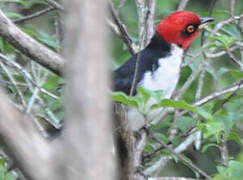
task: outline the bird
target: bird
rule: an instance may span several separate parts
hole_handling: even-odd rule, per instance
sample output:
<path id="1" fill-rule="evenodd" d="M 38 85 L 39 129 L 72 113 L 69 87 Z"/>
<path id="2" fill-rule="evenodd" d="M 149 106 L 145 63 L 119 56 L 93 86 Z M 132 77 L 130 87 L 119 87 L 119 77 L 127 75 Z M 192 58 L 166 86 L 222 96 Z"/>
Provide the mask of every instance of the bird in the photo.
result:
<path id="1" fill-rule="evenodd" d="M 129 95 L 131 90 L 135 73 L 137 59 L 139 59 L 135 82 L 135 88 L 132 95 L 138 95 L 137 88 L 140 86 L 149 90 L 155 91 L 162 90 L 164 99 L 170 99 L 176 87 L 180 76 L 180 69 L 184 53 L 190 46 L 195 39 L 199 34 L 201 29 L 208 23 L 215 19 L 211 17 L 201 17 L 195 13 L 190 11 L 176 11 L 162 20 L 158 25 L 157 29 L 148 45 L 142 50 L 133 56 L 124 64 L 113 73 L 113 91 L 121 91 L 128 95 Z M 145 119 L 133 108 L 129 108 L 128 113 L 128 120 L 129 120 L 133 130 L 137 130 L 143 126 Z M 152 117 L 156 116 L 157 113 L 153 112 L 151 116 Z"/>

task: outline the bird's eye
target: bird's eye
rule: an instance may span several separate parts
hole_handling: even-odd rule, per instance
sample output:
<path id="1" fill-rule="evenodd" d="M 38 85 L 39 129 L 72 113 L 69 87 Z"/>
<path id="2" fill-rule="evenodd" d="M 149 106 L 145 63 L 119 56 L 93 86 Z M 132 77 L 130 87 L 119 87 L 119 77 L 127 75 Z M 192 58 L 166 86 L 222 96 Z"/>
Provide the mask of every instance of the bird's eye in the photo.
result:
<path id="1" fill-rule="evenodd" d="M 195 27 L 192 25 L 190 25 L 186 27 L 186 32 L 189 33 L 189 34 L 194 32 L 195 31 Z"/>

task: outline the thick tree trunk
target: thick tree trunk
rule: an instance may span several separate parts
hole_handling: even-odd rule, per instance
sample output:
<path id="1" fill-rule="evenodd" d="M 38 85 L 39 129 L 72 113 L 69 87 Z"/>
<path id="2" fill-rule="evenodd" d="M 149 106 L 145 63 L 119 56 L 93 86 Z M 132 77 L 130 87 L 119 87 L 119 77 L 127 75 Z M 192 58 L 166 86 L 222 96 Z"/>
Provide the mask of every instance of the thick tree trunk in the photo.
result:
<path id="1" fill-rule="evenodd" d="M 66 95 L 66 115 L 64 131 L 59 139 L 54 141 L 48 141 L 40 136 L 30 120 L 17 111 L 11 104 L 0 90 L 0 138 L 5 144 L 12 156 L 28 179 L 39 180 L 77 180 L 81 179 L 90 180 L 111 180 L 115 179 L 115 171 L 116 167 L 114 157 L 112 153 L 113 146 L 112 130 L 110 112 L 110 99 L 108 93 L 110 79 L 109 78 L 109 59 L 108 36 L 105 22 L 106 14 L 106 0 L 100 0 L 85 1 L 75 0 L 68 0 L 65 9 L 68 13 L 64 15 L 67 16 L 66 26 L 67 30 L 66 47 L 65 56 L 68 61 L 66 75 L 67 84 Z M 49 53 L 55 56 L 56 61 L 50 69 L 59 72 L 63 62 L 57 54 Z M 7 31 L 2 31 L 9 26 L 13 27 L 13 24 L 8 20 L 4 27 L 0 28 L 0 34 L 4 34 L 9 35 Z M 34 55 L 38 45 L 33 41 L 31 46 L 36 46 L 32 48 Z M 25 42 L 19 41 L 19 47 L 24 47 Z M 0 10 L 0 23 L 3 16 Z M 49 60 L 44 61 L 48 64 Z M 40 56 L 44 59 L 44 56 Z"/>
<path id="2" fill-rule="evenodd" d="M 105 21 L 106 15 L 106 0 L 94 0 L 90 1 L 70 0 L 65 2 L 68 13 L 66 27 L 68 40 L 65 45 L 65 56 L 68 62 L 66 74 L 67 78 L 66 99 L 66 112 L 67 118 L 65 122 L 63 135 L 64 135 L 65 146 L 64 155 L 66 160 L 64 165 L 65 169 L 65 179 L 81 179 L 94 180 L 98 179 L 103 180 L 109 180 L 114 179 L 114 171 L 115 169 L 114 156 L 112 152 L 113 145 L 112 140 L 110 109 L 110 99 L 108 93 L 110 79 L 109 78 L 108 68 L 110 64 L 109 60 L 108 36 Z"/>

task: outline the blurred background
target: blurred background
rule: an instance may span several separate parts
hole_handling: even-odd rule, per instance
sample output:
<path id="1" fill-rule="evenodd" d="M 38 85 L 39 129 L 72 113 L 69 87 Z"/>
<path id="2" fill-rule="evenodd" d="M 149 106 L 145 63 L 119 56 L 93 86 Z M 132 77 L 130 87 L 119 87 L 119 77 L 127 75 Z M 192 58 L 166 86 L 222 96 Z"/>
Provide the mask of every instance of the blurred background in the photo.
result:
<path id="1" fill-rule="evenodd" d="M 202 146 L 200 150 L 196 150 L 193 146 L 188 147 L 183 154 L 198 166 L 216 179 L 221 180 L 243 180 L 243 153 L 242 149 L 243 127 L 243 90 L 238 90 L 232 94 L 227 94 L 205 104 L 202 108 L 213 114 L 216 120 L 215 122 L 208 122 L 196 120 L 192 117 L 187 115 L 183 116 L 177 121 L 178 133 L 172 141 L 172 145 L 176 146 L 181 143 L 185 139 L 184 135 L 191 129 L 196 127 L 202 130 L 204 134 Z M 177 88 L 179 90 L 193 73 L 196 72 L 201 61 L 206 59 L 205 70 L 201 98 L 214 93 L 242 80 L 243 76 L 241 67 L 238 65 L 243 63 L 243 18 L 236 19 L 227 25 L 221 27 L 217 34 L 211 37 L 210 32 L 214 29 L 217 24 L 232 17 L 238 17 L 243 14 L 243 0 L 237 0 L 233 16 L 230 11 L 231 5 L 231 0 L 218 0 L 214 1 L 210 0 L 190 0 L 185 9 L 196 13 L 202 16 L 208 16 L 211 10 L 215 21 L 209 25 L 204 33 L 204 39 L 209 45 L 205 48 L 208 54 L 202 54 L 192 63 L 182 68 L 181 76 L 179 84 Z M 14 104 L 22 111 L 26 111 L 32 114 L 37 120 L 38 127 L 45 129 L 44 136 L 50 136 L 61 128 L 63 119 L 63 87 L 65 83 L 63 79 L 47 70 L 34 62 L 30 62 L 28 58 L 0 37 L 0 51 L 2 60 L 0 70 L 1 76 L 0 83 L 8 92 Z M 50 8 L 45 0 L 0 0 L 0 7 L 8 17 L 12 19 L 21 29 L 56 52 L 62 53 L 64 30 L 63 26 L 64 18 L 60 13 L 53 8 Z M 122 0 L 113 0 L 115 8 L 119 14 L 121 19 L 126 26 L 131 37 L 134 43 L 138 45 L 139 41 L 138 26 L 138 16 L 136 4 L 134 0 L 127 0 L 120 6 Z M 110 34 L 111 68 L 115 70 L 128 60 L 131 54 L 121 38 L 110 29 Z M 198 177 L 198 173 L 181 163 L 175 157 L 165 167 L 152 173 L 152 175 L 161 176 L 171 176 Z M 164 18 L 176 10 L 180 0 L 157 0 L 155 19 L 154 18 L 155 26 Z M 174 115 L 170 114 L 159 124 L 153 127 L 155 131 L 161 139 L 168 141 L 169 131 L 172 126 Z M 196 77 L 181 99 L 189 103 L 197 102 L 196 95 L 198 89 L 199 77 Z M 184 59 L 185 63 L 189 61 L 202 50 L 202 39 L 201 34 L 192 45 Z M 223 133 L 227 135 L 228 158 L 231 163 L 227 166 L 223 166 L 221 162 L 221 153 L 220 146 Z M 158 160 L 161 155 L 166 155 L 167 152 L 162 150 L 150 159 L 144 159 L 144 169 L 149 167 Z M 9 169 L 4 158 L 0 161 L 0 176 L 5 177 Z M 154 151 L 159 145 L 151 139 L 147 144 L 145 155 Z M 238 64 L 232 61 L 233 58 L 240 62 Z M 226 53 L 229 49 L 232 56 Z M 227 103 L 221 104 L 227 99 Z M 37 88 L 41 86 L 41 90 Z M 217 109 L 216 113 L 213 112 Z"/>

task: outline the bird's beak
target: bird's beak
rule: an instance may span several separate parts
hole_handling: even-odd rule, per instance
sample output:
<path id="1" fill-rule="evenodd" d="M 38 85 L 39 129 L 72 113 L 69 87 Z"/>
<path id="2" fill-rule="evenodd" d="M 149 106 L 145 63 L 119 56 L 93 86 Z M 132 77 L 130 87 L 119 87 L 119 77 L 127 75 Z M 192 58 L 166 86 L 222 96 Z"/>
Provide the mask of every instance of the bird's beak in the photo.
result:
<path id="1" fill-rule="evenodd" d="M 199 29 L 203 29 L 205 26 L 206 25 L 210 22 L 214 21 L 214 18 L 210 17 L 201 17 L 200 20 L 201 20 L 201 24 L 199 25 Z"/>

